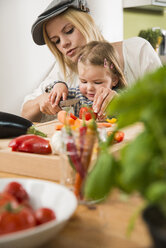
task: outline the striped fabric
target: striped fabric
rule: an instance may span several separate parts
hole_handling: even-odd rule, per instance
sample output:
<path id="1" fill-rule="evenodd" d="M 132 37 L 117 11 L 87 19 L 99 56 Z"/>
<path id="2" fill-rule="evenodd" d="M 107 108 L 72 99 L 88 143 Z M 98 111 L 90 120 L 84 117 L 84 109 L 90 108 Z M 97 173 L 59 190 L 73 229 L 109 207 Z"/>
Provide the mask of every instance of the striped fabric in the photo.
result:
<path id="1" fill-rule="evenodd" d="M 89 100 L 89 99 L 82 95 L 80 91 L 79 86 L 75 87 L 77 88 L 69 88 L 68 91 L 68 97 L 71 98 L 76 98 L 81 100 L 76 104 L 75 103 L 74 110 L 74 115 L 78 117 L 79 117 L 79 113 L 80 109 L 82 106 L 83 105 L 85 105 L 92 106 L 93 102 Z"/>

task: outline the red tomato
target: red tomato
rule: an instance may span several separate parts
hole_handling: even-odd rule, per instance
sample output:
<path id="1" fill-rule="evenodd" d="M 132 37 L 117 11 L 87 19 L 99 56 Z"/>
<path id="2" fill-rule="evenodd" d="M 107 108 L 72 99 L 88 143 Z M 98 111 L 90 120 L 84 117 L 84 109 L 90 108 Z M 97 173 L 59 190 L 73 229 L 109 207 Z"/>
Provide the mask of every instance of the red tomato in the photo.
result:
<path id="1" fill-rule="evenodd" d="M 36 220 L 34 215 L 32 212 L 32 211 L 27 208 L 23 207 L 23 208 L 18 207 L 17 209 L 11 210 L 9 211 L 7 210 L 1 213 L 0 218 L 0 235 L 1 235 L 18 231 L 30 228 L 36 226 Z"/>
<path id="2" fill-rule="evenodd" d="M 123 141 L 124 137 L 124 132 L 120 131 L 117 131 L 114 136 L 114 140 L 118 142 L 119 142 Z"/>
<path id="3" fill-rule="evenodd" d="M 26 203 L 24 204 L 28 203 L 29 199 L 29 195 L 28 194 L 21 184 L 17 182 L 14 182 L 14 181 L 10 183 L 5 187 L 4 192 L 6 192 L 10 194 L 16 198 L 19 203 L 23 204 Z"/>
<path id="4" fill-rule="evenodd" d="M 56 218 L 55 214 L 53 210 L 49 208 L 40 208 L 36 210 L 35 214 L 36 220 L 38 225 L 45 223 L 52 220 L 56 219 Z"/>
<path id="5" fill-rule="evenodd" d="M 79 114 L 79 118 L 82 119 L 83 119 L 84 116 L 85 118 L 85 120 L 89 120 L 93 118 L 94 115 L 95 120 L 97 118 L 97 114 L 93 112 L 92 108 L 86 107 L 82 107 L 80 110 Z"/>
<path id="6" fill-rule="evenodd" d="M 2 192 L 1 194 L 0 192 L 0 207 L 2 207 L 8 204 L 9 203 L 11 203 L 12 207 L 14 208 L 18 206 L 18 203 L 16 199 L 10 194 L 6 192 Z"/>

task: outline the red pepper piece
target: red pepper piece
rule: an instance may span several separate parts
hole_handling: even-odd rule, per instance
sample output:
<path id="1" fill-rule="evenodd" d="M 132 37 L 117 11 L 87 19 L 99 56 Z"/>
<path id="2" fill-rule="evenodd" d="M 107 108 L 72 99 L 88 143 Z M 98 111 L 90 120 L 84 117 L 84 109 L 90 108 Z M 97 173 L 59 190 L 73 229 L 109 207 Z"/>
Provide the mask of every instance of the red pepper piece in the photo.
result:
<path id="1" fill-rule="evenodd" d="M 43 154 L 48 154 L 52 152 L 51 149 L 51 147 L 49 141 L 39 137 L 35 138 L 36 137 L 29 139 L 23 142 L 19 147 L 19 151 L 32 153 Z"/>
<path id="2" fill-rule="evenodd" d="M 14 150 L 17 151 L 32 153 L 43 154 L 48 154 L 52 152 L 51 147 L 49 142 L 50 141 L 36 135 L 24 135 L 21 137 L 15 138 L 12 144 L 12 140 L 9 144 L 11 148 L 12 146 L 12 151 L 14 146 Z M 13 143 L 13 147 L 12 145 Z"/>
<path id="3" fill-rule="evenodd" d="M 26 140 L 30 139 L 34 137 L 34 133 L 33 135 L 29 134 L 29 136 L 27 133 L 26 135 L 22 135 L 11 140 L 8 146 L 12 148 L 12 151 L 18 151 L 18 147 Z"/>
<path id="4" fill-rule="evenodd" d="M 72 113 L 70 113 L 70 117 L 75 120 L 78 118 Z"/>
<path id="5" fill-rule="evenodd" d="M 81 107 L 79 113 L 79 118 L 81 119 L 85 118 L 85 120 L 89 120 L 94 118 L 95 120 L 97 117 L 97 113 L 94 113 L 93 109 L 91 107 L 85 106 L 83 107 Z"/>
<path id="6" fill-rule="evenodd" d="M 78 155 L 77 148 L 75 144 L 74 139 L 72 135 L 69 135 L 68 137 L 68 141 L 66 145 L 67 152 L 70 154 L 68 154 L 72 163 L 75 167 L 77 172 L 79 172 L 80 175 L 83 179 L 85 175 L 85 172 L 81 162 L 80 156 Z"/>
<path id="7" fill-rule="evenodd" d="M 81 126 L 79 130 L 80 134 L 80 157 L 81 159 L 83 154 L 85 142 L 85 138 L 87 130 L 87 126 L 82 126 L 82 128 Z"/>

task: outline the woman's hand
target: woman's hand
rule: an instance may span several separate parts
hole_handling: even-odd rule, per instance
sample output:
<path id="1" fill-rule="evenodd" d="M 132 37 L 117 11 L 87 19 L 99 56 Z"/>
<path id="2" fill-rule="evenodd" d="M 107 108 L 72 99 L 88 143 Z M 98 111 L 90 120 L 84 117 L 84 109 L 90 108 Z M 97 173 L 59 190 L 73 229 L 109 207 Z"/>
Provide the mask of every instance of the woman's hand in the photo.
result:
<path id="1" fill-rule="evenodd" d="M 51 103 L 53 108 L 56 108 L 58 105 L 60 100 L 63 99 L 61 100 L 66 100 L 68 95 L 68 89 L 65 85 L 64 83 L 58 83 L 56 84 L 55 84 L 49 95 L 50 104 Z"/>
<path id="2" fill-rule="evenodd" d="M 45 93 L 41 95 L 40 94 L 40 98 L 38 102 L 39 104 L 40 111 L 45 114 L 52 115 L 54 115 L 58 113 L 61 109 L 58 105 L 54 106 L 51 103 L 49 97 L 49 93 Z"/>
<path id="3" fill-rule="evenodd" d="M 114 97 L 114 96 L 119 95 L 116 92 L 108 88 L 102 87 L 98 89 L 96 93 L 94 99 L 93 104 L 92 108 L 93 107 L 94 112 L 98 114 L 98 119 L 101 119 L 101 121 L 104 117 L 104 113 L 108 105 Z"/>

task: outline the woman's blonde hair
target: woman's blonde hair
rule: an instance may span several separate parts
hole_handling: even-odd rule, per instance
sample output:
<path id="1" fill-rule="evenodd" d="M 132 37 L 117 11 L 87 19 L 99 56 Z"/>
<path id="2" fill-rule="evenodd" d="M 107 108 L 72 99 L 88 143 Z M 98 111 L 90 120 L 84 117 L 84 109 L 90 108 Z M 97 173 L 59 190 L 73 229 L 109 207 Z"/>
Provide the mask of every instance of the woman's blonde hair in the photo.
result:
<path id="1" fill-rule="evenodd" d="M 101 33 L 95 23 L 93 19 L 88 13 L 80 11 L 70 8 L 58 16 L 60 16 L 64 17 L 74 25 L 82 34 L 84 36 L 87 43 L 94 40 L 101 41 L 105 40 L 104 39 Z M 47 34 L 46 30 L 46 26 L 47 22 L 43 24 L 43 35 L 45 42 L 49 48 L 56 58 L 58 63 L 59 63 L 61 69 L 64 74 L 65 80 L 67 77 L 67 68 L 69 68 L 72 75 L 72 72 L 76 72 L 76 64 L 73 64 L 71 61 L 64 57 L 62 53 L 57 49 L 55 43 L 51 42 Z"/>
<path id="2" fill-rule="evenodd" d="M 116 86 L 112 88 L 115 89 L 115 88 L 119 89 L 127 86 L 127 83 L 124 76 L 123 71 L 120 65 L 119 60 L 119 55 L 112 45 L 108 42 L 104 41 L 93 41 L 80 48 L 79 54 L 78 57 L 78 62 L 82 62 L 84 64 L 89 64 L 97 66 L 102 66 L 108 68 L 109 72 L 114 75 L 118 76 L 118 82 Z"/>

